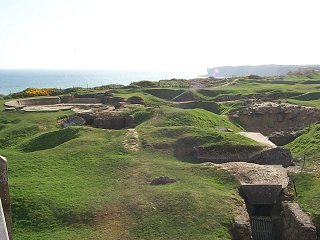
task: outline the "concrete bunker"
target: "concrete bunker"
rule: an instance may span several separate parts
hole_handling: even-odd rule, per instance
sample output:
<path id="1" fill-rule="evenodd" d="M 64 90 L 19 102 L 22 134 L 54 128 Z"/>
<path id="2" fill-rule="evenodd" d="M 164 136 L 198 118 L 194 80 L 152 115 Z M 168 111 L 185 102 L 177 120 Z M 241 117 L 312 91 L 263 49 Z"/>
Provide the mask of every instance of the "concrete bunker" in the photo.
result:
<path id="1" fill-rule="evenodd" d="M 281 200 L 280 198 L 282 190 L 282 185 L 256 185 L 242 185 L 240 191 L 245 201 L 246 207 L 248 213 L 250 218 L 251 230 L 253 239 L 281 239 L 281 226 L 280 222 L 281 210 Z"/>
<path id="2" fill-rule="evenodd" d="M 319 122 L 320 118 L 320 111 L 318 108 L 301 106 L 290 104 L 279 104 L 272 102 L 265 102 L 257 103 L 255 102 L 245 108 L 235 111 L 228 115 L 230 120 L 239 124 L 248 131 L 259 132 L 266 136 L 268 136 L 270 140 L 278 146 L 286 145 L 302 134 L 304 129 L 314 123 Z"/>
<path id="3" fill-rule="evenodd" d="M 282 185 L 254 185 L 256 184 L 250 185 L 241 185 L 241 192 L 243 196 L 246 203 L 247 209 L 250 216 L 272 216 L 274 213 L 274 207 L 279 201 L 280 194 L 282 190 Z"/>
<path id="4" fill-rule="evenodd" d="M 297 203 L 287 202 L 284 194 L 284 189 L 282 185 L 274 184 L 245 184 L 240 186 L 240 194 L 242 195 L 245 202 L 245 206 L 243 210 L 247 212 L 242 215 L 247 216 L 247 219 L 243 218 L 235 217 L 236 239 L 241 240 L 299 240 L 317 240 L 316 228 L 312 222 L 311 218 L 303 211 Z"/>

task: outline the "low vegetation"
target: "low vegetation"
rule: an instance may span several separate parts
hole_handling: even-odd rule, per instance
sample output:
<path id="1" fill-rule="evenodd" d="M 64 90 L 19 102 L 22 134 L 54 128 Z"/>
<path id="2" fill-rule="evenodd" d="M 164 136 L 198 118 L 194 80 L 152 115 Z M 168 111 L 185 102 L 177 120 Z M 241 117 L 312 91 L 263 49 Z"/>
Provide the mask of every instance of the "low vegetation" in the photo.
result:
<path id="1" fill-rule="evenodd" d="M 192 155 L 193 148 L 199 146 L 250 147 L 260 145 L 249 139 L 237 134 L 242 128 L 231 122 L 223 115 L 236 109 L 243 108 L 251 98 L 267 95 L 277 94 L 273 102 L 287 102 L 320 107 L 318 73 L 313 73 L 306 75 L 292 75 L 281 78 L 263 78 L 255 76 L 248 78 L 186 80 L 178 79 L 154 82 L 145 81 L 126 86 L 104 86 L 97 89 L 67 89 L 49 93 L 48 95 L 90 93 L 109 90 L 117 96 L 126 98 L 137 96 L 143 99 L 145 106 L 131 106 L 123 113 L 134 117 L 139 138 L 139 151 L 128 150 L 123 143 L 127 136 L 127 130 L 112 130 L 96 129 L 88 126 L 72 127 L 62 129 L 58 124 L 58 120 L 73 113 L 71 111 L 47 113 L 24 113 L 19 111 L 9 112 L 4 111 L 4 100 L 0 98 L 0 142 L 1 154 L 7 157 L 9 164 L 10 185 L 15 239 L 184 239 L 231 239 L 232 219 L 241 201 L 238 191 L 238 182 L 229 174 L 224 171 L 198 164 Z M 319 140 L 320 124 L 314 124 L 293 142 L 287 145 L 292 151 L 299 165 L 303 166 L 303 155 L 307 152 L 307 159 L 303 172 L 293 175 L 298 193 L 297 200 L 312 216 L 320 227 L 319 182 Z M 151 180 L 160 176 L 167 176 L 177 181 L 175 183 L 156 186 L 150 185 Z M 229 96 L 240 96 L 235 99 L 216 102 L 215 99 L 228 99 Z M 9 97 L 24 97 L 27 95 L 10 95 Z"/>

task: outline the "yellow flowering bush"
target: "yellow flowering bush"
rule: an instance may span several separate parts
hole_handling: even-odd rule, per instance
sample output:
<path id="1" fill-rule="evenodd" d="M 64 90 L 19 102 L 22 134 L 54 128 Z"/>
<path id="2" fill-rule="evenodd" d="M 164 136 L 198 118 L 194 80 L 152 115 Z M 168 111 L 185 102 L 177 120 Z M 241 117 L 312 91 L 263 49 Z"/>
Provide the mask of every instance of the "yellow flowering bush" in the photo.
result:
<path id="1" fill-rule="evenodd" d="M 53 94 L 54 90 L 53 88 L 41 88 L 43 89 L 35 88 L 29 88 L 25 89 L 22 93 L 23 97 L 27 97 L 42 96 L 49 96 Z"/>

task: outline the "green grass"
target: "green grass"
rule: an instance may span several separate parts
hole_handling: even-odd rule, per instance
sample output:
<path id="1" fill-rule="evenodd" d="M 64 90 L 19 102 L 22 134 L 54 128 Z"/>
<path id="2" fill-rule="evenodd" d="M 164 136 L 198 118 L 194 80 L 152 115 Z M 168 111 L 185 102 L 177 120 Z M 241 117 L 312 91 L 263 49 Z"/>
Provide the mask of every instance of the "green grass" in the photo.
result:
<path id="1" fill-rule="evenodd" d="M 295 201 L 299 203 L 299 204 L 305 211 L 311 215 L 313 221 L 317 228 L 317 230 L 320 226 L 320 207 L 319 209 L 320 194 L 319 188 L 320 182 L 320 177 L 319 173 L 315 174 L 305 173 L 300 173 L 298 174 L 291 174 L 290 177 L 294 180 L 296 187 L 298 196 L 296 197 Z M 317 233 L 318 237 L 320 237 L 320 234 L 318 230 Z"/>
<path id="2" fill-rule="evenodd" d="M 228 174 L 220 170 L 179 161 L 173 155 L 149 149 L 142 149 L 137 153 L 130 152 L 123 147 L 122 142 L 125 137 L 125 130 L 106 130 L 87 127 L 73 127 L 61 130 L 56 122 L 67 113 L 45 113 L 0 112 L 1 125 L 0 136 L 2 140 L 10 135 L 10 144 L 3 144 L 1 154 L 7 157 L 9 165 L 9 179 L 11 195 L 15 239 L 166 239 L 231 239 L 230 230 L 233 216 L 241 197 L 237 194 L 238 182 Z M 163 118 L 155 120 L 155 114 L 165 111 L 177 120 L 178 127 L 183 128 L 186 118 L 183 113 L 185 111 L 192 116 L 187 124 L 191 125 L 198 121 L 203 126 L 229 124 L 222 119 L 214 119 L 220 116 L 203 110 L 178 110 L 182 117 L 177 116 L 174 109 L 142 109 L 132 109 L 134 114 L 141 115 L 141 129 L 146 125 L 155 123 L 168 126 L 173 124 L 173 120 Z M 177 179 L 177 183 L 161 186 L 150 186 L 151 179 L 164 175 Z M 152 113 L 148 118 L 148 110 Z"/>
<path id="3" fill-rule="evenodd" d="M 282 82 L 278 79 L 246 80 L 232 80 L 222 86 L 203 89 L 189 88 L 189 81 L 175 80 L 168 83 L 178 88 L 116 89 L 112 90 L 116 95 L 127 98 L 135 95 L 143 98 L 147 107 L 136 106 L 130 107 L 122 114 L 131 114 L 136 119 L 141 149 L 136 153 L 124 148 L 123 141 L 126 136 L 126 130 L 106 130 L 87 127 L 73 127 L 62 130 L 58 125 L 58 119 L 72 112 L 40 113 L 4 112 L 3 99 L 0 100 L 0 141 L 1 154 L 7 157 L 9 164 L 9 180 L 12 204 L 15 239 L 41 240 L 60 239 L 188 239 L 231 239 L 230 229 L 233 217 L 240 202 L 238 191 L 238 182 L 226 172 L 197 164 L 189 158 L 194 146 L 214 147 L 218 146 L 231 148 L 244 147 L 260 147 L 256 142 L 236 134 L 241 128 L 220 115 L 243 107 L 242 101 L 227 102 L 221 105 L 211 101 L 220 95 L 290 93 L 297 95 L 282 100 L 304 105 L 320 106 L 318 94 L 320 87 L 316 76 L 291 77 Z M 298 195 L 297 201 L 314 217 L 316 224 L 320 226 L 319 186 L 320 179 L 318 174 L 301 173 L 293 176 L 297 185 Z M 310 159 L 307 166 L 313 169 L 318 166 L 320 130 L 318 123 L 289 145 L 294 155 L 300 157 L 306 150 Z M 202 101 L 186 103 L 181 109 L 173 108 L 172 100 L 186 91 Z M 178 181 L 172 184 L 155 186 L 149 184 L 154 177 L 168 176 Z M 160 87 L 166 84 L 162 80 Z"/>
<path id="4" fill-rule="evenodd" d="M 242 130 L 224 117 L 202 109 L 192 109 L 184 110 L 172 108 L 158 108 L 156 109 L 149 109 L 140 113 L 141 115 L 139 119 L 148 119 L 144 121 L 141 121 L 137 128 L 139 132 L 142 145 L 147 148 L 158 149 L 171 152 L 179 159 L 183 161 L 195 162 L 196 160 L 193 156 L 194 147 L 205 146 L 203 147 L 223 146 L 235 147 L 238 146 L 247 147 L 253 145 L 259 145 L 258 143 L 235 133 Z M 230 129 L 229 132 L 223 131 L 220 129 Z"/>
<path id="5" fill-rule="evenodd" d="M 291 177 L 295 182 L 298 194 L 296 201 L 309 213 L 310 213 L 317 228 L 320 228 L 320 208 L 319 204 L 320 198 L 320 192 L 319 188 L 320 182 L 319 168 L 320 158 L 319 145 L 320 147 L 320 124 L 316 124 L 311 126 L 310 130 L 307 129 L 305 133 L 287 145 L 291 150 L 294 156 L 301 161 L 296 162 L 299 166 L 304 166 L 303 172 L 298 174 L 292 174 Z M 305 163 L 302 162 L 305 153 Z M 317 236 L 320 237 L 319 231 Z"/>
<path id="6" fill-rule="evenodd" d="M 142 91 L 140 90 L 134 89 L 130 89 L 128 90 L 113 90 L 113 93 L 118 96 L 122 97 L 127 98 L 134 96 L 137 96 L 142 98 L 143 99 L 146 106 L 169 106 L 171 105 L 170 102 Z"/>
<path id="7" fill-rule="evenodd" d="M 221 107 L 221 105 L 212 101 L 195 101 L 193 102 L 178 103 L 173 106 L 175 107 L 185 109 L 195 109 L 197 108 L 206 110 L 217 114 L 221 113 L 224 109 L 224 107 Z"/>
<path id="8" fill-rule="evenodd" d="M 294 141 L 287 145 L 290 149 L 295 157 L 303 157 L 305 153 L 309 161 L 320 161 L 320 154 L 319 150 L 320 142 L 320 124 L 315 124 L 310 127 L 310 129 L 306 129 L 307 132 L 295 139 Z"/>

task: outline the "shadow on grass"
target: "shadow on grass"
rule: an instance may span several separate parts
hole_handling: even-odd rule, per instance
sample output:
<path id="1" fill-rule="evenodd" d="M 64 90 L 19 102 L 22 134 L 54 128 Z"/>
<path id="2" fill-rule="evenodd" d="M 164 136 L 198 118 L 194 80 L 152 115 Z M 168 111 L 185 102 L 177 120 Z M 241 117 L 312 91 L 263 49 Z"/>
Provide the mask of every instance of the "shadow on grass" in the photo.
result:
<path id="1" fill-rule="evenodd" d="M 51 132 L 45 133 L 41 135 L 22 145 L 21 150 L 27 152 L 32 152 L 42 150 L 50 149 L 58 146 L 62 144 L 78 137 L 79 135 L 79 129 L 75 128 L 67 128 L 65 129 L 59 130 Z"/>
<path id="2" fill-rule="evenodd" d="M 201 163 L 194 155 L 194 143 L 193 139 L 184 138 L 182 139 L 177 140 L 173 147 L 173 149 L 174 157 L 180 161 L 185 162 L 192 163 L 196 164 Z"/>

